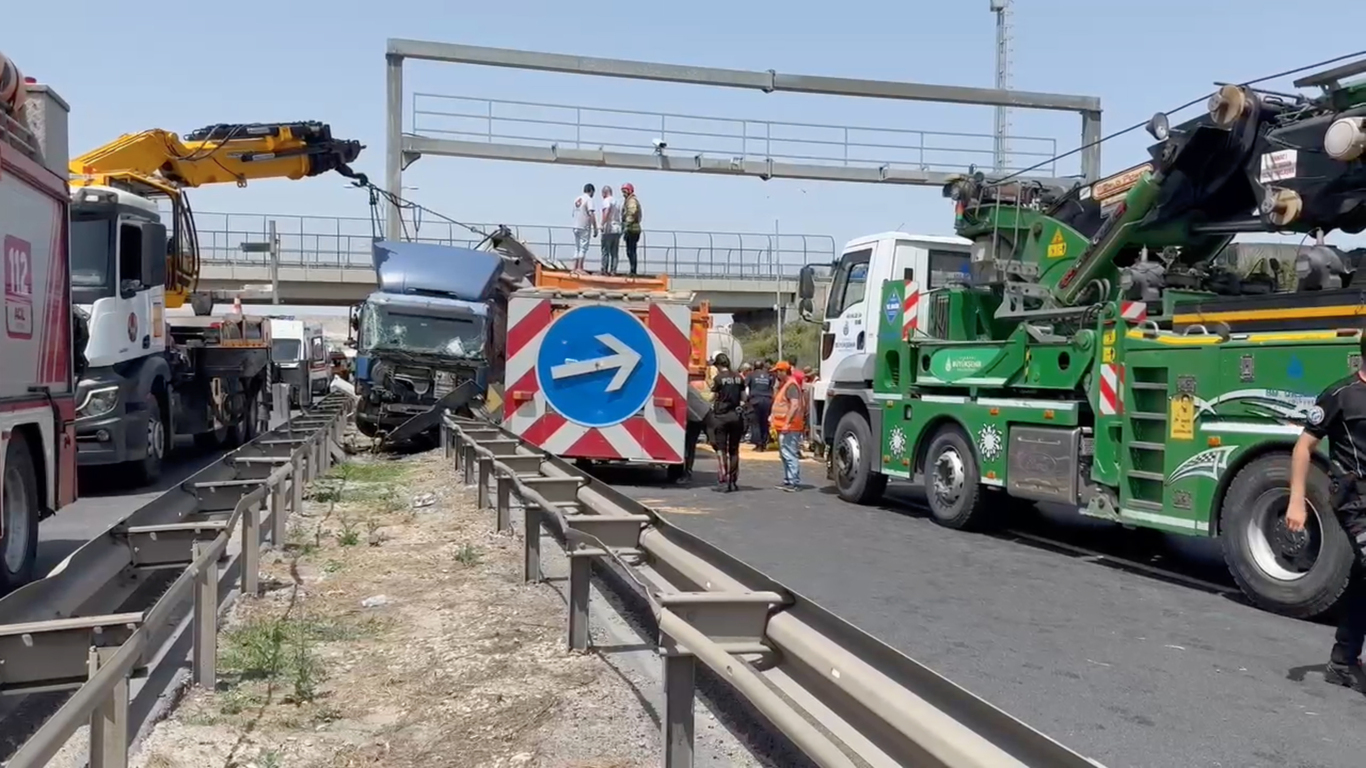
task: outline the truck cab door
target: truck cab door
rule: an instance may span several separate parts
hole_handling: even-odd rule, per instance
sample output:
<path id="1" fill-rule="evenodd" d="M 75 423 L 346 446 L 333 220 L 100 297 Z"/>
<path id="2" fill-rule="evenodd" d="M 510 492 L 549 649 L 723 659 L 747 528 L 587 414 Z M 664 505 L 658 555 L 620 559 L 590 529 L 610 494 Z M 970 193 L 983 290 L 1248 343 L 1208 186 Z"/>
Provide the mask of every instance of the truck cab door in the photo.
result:
<path id="1" fill-rule="evenodd" d="M 125 316 L 128 351 L 127 359 L 163 352 L 166 347 L 164 312 L 164 291 L 167 239 L 166 228 L 158 222 L 120 217 L 119 221 L 118 242 L 118 305 L 115 316 Z"/>

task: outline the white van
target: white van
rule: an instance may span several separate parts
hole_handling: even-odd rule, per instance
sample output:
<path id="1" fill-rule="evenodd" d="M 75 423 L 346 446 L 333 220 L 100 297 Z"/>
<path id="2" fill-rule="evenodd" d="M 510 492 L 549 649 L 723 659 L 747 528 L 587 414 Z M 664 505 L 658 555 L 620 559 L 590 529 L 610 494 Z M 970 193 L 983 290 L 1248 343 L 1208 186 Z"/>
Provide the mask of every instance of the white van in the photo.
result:
<path id="1" fill-rule="evenodd" d="M 328 357 L 321 325 L 307 323 L 291 318 L 273 318 L 269 321 L 272 344 L 272 360 L 280 374 L 278 380 L 290 385 L 290 404 L 295 407 L 308 407 L 315 397 L 326 394 L 329 382 Z"/>

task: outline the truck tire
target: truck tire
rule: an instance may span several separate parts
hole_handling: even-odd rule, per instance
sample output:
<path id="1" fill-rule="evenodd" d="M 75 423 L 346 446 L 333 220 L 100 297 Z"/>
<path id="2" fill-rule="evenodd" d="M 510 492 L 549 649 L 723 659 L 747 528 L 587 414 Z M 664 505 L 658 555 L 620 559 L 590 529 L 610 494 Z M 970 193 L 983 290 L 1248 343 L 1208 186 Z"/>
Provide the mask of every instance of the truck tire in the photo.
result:
<path id="1" fill-rule="evenodd" d="M 39 484 L 29 442 L 21 433 L 13 432 L 6 448 L 3 481 L 3 502 L 0 502 L 3 518 L 0 522 L 0 594 L 5 594 L 31 581 L 36 561 L 40 510 Z"/>
<path id="2" fill-rule="evenodd" d="M 165 415 L 160 402 L 154 393 L 148 393 L 145 398 L 145 405 L 148 414 L 147 423 L 147 452 L 143 460 L 131 462 L 136 485 L 145 485 L 153 483 L 160 479 L 167 450 L 170 444 L 170 439 L 166 427 Z"/>
<path id="3" fill-rule="evenodd" d="M 925 457 L 923 481 L 928 506 L 936 522 L 946 527 L 958 530 L 980 530 L 988 524 L 990 494 L 982 487 L 979 466 L 973 449 L 968 439 L 957 426 L 949 426 L 940 429 L 931 441 Z"/>
<path id="4" fill-rule="evenodd" d="M 867 419 L 860 413 L 852 411 L 843 416 L 837 425 L 830 463 L 832 477 L 840 497 L 846 501 L 862 505 L 874 504 L 881 499 L 886 489 L 889 477 L 879 472 L 875 472 L 872 462 L 874 440 Z"/>
<path id="5" fill-rule="evenodd" d="M 1287 538 L 1283 521 L 1289 493 L 1290 455 L 1281 452 L 1254 460 L 1237 473 L 1230 485 L 1220 510 L 1220 536 L 1225 562 L 1240 589 L 1257 607 L 1296 618 L 1313 618 L 1332 611 L 1346 590 L 1355 557 L 1350 541 L 1331 511 L 1330 479 L 1318 465 L 1311 465 L 1305 492 L 1310 515 L 1304 533 Z"/>

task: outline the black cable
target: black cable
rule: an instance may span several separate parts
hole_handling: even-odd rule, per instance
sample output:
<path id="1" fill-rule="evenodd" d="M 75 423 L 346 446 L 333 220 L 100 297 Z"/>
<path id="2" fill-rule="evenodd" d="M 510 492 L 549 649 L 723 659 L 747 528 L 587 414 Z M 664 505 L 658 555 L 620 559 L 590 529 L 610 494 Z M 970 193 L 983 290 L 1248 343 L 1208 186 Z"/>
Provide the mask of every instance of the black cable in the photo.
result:
<path id="1" fill-rule="evenodd" d="M 470 224 L 462 222 L 418 203 L 406 199 L 382 188 L 362 178 L 352 182 L 354 186 L 368 190 L 371 194 L 372 217 L 377 217 L 375 210 L 377 203 L 375 196 L 381 197 L 400 210 L 411 210 L 429 214 L 449 223 L 463 228 L 488 240 L 492 235 Z M 406 224 L 400 215 L 400 220 L 404 227 L 404 234 L 406 238 Z"/>
<path id="2" fill-rule="evenodd" d="M 1138 129 L 1143 128 L 1149 123 L 1145 120 L 1064 153 L 1042 161 L 1034 165 L 1014 172 L 1002 178 L 986 182 L 990 186 L 996 186 L 1021 175 L 1041 168 Z M 1292 75 L 1308 70 L 1321 68 L 1345 60 L 1366 56 L 1366 49 L 1352 53 L 1341 55 L 1325 60 L 1261 77 L 1238 84 L 1242 87 L 1246 87 Z M 1209 93 L 1187 102 L 1173 109 L 1164 110 L 1164 114 L 1173 114 L 1207 100 L 1213 93 Z"/>

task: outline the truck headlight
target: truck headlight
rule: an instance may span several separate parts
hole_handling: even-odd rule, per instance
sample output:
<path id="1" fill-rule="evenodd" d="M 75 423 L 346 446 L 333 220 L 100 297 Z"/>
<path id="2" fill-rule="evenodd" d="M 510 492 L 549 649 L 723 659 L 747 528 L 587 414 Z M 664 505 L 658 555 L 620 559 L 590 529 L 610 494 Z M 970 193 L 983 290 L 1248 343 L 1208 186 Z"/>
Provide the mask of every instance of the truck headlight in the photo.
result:
<path id="1" fill-rule="evenodd" d="M 95 417 L 104 415 L 113 410 L 118 405 L 119 399 L 118 395 L 119 389 L 116 385 L 91 390 L 85 397 L 78 409 L 78 417 Z"/>

